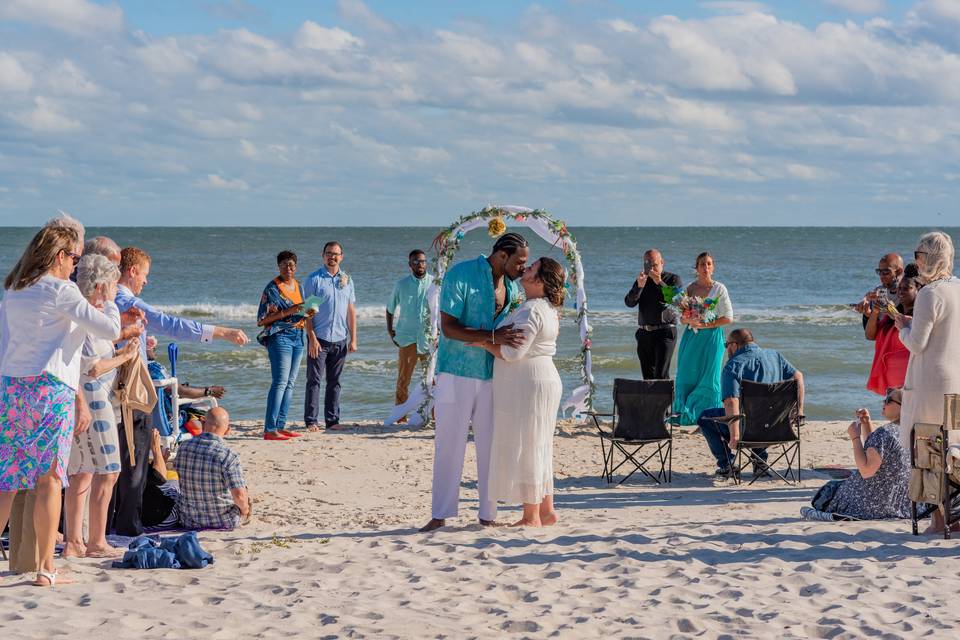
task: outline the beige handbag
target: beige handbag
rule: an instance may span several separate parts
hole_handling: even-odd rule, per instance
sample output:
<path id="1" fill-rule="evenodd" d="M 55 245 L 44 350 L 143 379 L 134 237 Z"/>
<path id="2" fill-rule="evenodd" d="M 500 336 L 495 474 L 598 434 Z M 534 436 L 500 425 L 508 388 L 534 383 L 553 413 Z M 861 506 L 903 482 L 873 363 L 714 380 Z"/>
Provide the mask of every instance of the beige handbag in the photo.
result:
<path id="1" fill-rule="evenodd" d="M 129 459 L 131 466 L 135 466 L 136 462 L 133 432 L 133 411 L 140 411 L 146 413 L 150 413 L 156 405 L 158 397 L 147 367 L 138 351 L 136 356 L 121 366 L 117 375 L 116 390 L 116 397 L 121 406 L 122 422 L 125 430 Z"/>

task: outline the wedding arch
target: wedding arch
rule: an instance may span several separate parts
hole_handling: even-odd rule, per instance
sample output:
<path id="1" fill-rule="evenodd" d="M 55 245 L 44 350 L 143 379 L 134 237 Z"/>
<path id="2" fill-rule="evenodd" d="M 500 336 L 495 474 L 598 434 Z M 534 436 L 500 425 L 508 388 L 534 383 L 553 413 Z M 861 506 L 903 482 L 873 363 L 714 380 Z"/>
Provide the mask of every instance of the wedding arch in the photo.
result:
<path id="1" fill-rule="evenodd" d="M 567 261 L 567 281 L 568 299 L 573 299 L 580 342 L 580 364 L 581 384 L 571 392 L 560 407 L 564 413 L 569 409 L 575 414 L 591 410 L 595 388 L 592 372 L 591 347 L 591 328 L 589 321 L 583 266 L 576 242 L 563 221 L 552 217 L 546 211 L 515 206 L 490 206 L 462 216 L 437 235 L 432 246 L 432 283 L 428 291 L 429 313 L 424 319 L 424 330 L 429 339 L 429 358 L 424 362 L 419 386 L 404 404 L 396 407 L 385 424 L 392 424 L 402 416 L 409 415 L 410 426 L 425 425 L 430 421 L 433 400 L 432 394 L 439 337 L 439 295 L 445 274 L 459 251 L 462 240 L 468 232 L 484 226 L 493 239 L 506 233 L 509 226 L 527 227 L 548 243 L 562 251 Z"/>

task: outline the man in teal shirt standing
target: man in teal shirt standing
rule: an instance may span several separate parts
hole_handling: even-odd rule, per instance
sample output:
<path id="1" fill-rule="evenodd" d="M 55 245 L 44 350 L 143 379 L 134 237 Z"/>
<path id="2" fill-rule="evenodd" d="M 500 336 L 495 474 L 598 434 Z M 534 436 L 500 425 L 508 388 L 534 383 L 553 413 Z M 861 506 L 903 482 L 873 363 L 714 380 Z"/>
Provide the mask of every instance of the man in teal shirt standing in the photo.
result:
<path id="1" fill-rule="evenodd" d="M 427 296 L 431 278 L 427 277 L 427 260 L 425 252 L 421 250 L 410 251 L 408 264 L 412 274 L 396 282 L 386 310 L 387 331 L 394 343 L 399 349 L 397 382 L 395 396 L 396 407 L 404 404 L 408 398 L 408 387 L 417 363 L 425 359 L 428 352 L 427 336 L 424 327 L 425 320 L 429 315 Z M 404 415 L 397 423 L 405 423 L 407 419 Z"/>
<path id="2" fill-rule="evenodd" d="M 514 281 L 523 274 L 529 254 L 528 244 L 520 234 L 506 233 L 496 241 L 490 258 L 482 255 L 476 259 L 459 263 L 448 271 L 442 285 L 439 308 L 441 334 L 436 365 L 437 376 L 434 389 L 435 449 L 432 489 L 432 520 L 420 530 L 432 531 L 445 525 L 445 520 L 458 514 L 459 492 L 468 434 L 472 426 L 476 447 L 480 523 L 493 526 L 496 516 L 496 502 L 488 499 L 487 491 L 493 420 L 493 401 L 492 392 L 493 356 L 483 349 L 466 344 L 493 339 L 494 343 L 518 347 L 523 339 L 523 331 L 508 325 L 497 328 L 498 323 L 522 302 L 520 291 Z"/>

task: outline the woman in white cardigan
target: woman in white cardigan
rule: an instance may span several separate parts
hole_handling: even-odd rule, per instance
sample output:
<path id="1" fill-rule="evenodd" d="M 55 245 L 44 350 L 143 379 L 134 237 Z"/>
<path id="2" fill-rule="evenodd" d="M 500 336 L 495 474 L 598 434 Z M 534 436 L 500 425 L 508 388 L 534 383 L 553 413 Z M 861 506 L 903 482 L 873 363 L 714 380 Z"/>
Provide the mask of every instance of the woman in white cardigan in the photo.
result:
<path id="1" fill-rule="evenodd" d="M 75 229 L 63 227 L 46 227 L 35 235 L 23 255 L 5 280 L 5 291 L 0 313 L 0 531 L 6 525 L 17 490 L 36 489 L 34 516 L 39 550 L 40 566 L 34 585 L 54 586 L 58 576 L 53 561 L 60 512 L 62 487 L 67 484 L 67 469 L 74 426 L 79 433 L 89 427 L 90 414 L 84 403 L 77 403 L 82 345 L 88 334 L 113 340 L 121 338 L 120 313 L 113 302 L 116 286 L 106 293 L 103 313 L 99 311 L 82 296 L 76 284 L 69 280 L 82 251 L 79 235 Z"/>
<path id="2" fill-rule="evenodd" d="M 914 256 L 922 279 L 926 284 L 917 295 L 912 316 L 897 316 L 896 323 L 900 331 L 900 339 L 911 352 L 904 385 L 900 438 L 905 450 L 909 452 L 911 428 L 917 423 L 941 424 L 944 413 L 944 395 L 960 393 L 960 280 L 953 276 L 954 246 L 950 236 L 942 232 L 931 232 L 921 236 Z M 942 515 L 936 511 L 929 532 L 943 531 Z"/>

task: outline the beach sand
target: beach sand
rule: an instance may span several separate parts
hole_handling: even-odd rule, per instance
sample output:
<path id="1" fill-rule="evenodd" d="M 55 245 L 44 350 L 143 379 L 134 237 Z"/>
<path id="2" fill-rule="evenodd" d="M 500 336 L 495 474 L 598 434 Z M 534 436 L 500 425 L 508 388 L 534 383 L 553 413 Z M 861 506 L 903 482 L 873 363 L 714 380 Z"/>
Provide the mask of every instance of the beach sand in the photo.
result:
<path id="1" fill-rule="evenodd" d="M 415 530 L 429 520 L 433 431 L 362 425 L 348 432 L 311 434 L 289 442 L 264 442 L 256 423 L 238 423 L 229 441 L 241 456 L 254 501 L 255 522 L 234 532 L 201 532 L 202 545 L 215 555 L 216 563 L 204 570 L 115 570 L 104 560 L 70 560 L 76 584 L 51 590 L 26 587 L 25 576 L 0 576 L 0 630 L 9 638 L 199 638 L 518 637 L 767 638 L 945 637 L 959 620 L 954 594 L 960 593 L 956 541 L 911 536 L 909 522 L 816 523 L 800 520 L 799 511 L 828 477 L 806 469 L 852 461 L 844 423 L 810 423 L 803 431 L 804 483 L 796 487 L 764 480 L 752 486 L 713 485 L 711 463 L 702 436 L 683 432 L 676 440 L 673 485 L 654 486 L 636 476 L 623 486 L 607 486 L 599 478 L 601 452 L 592 428 L 564 423 L 555 441 L 556 499 L 561 523 L 546 529 L 481 528 L 476 521 L 475 460 L 472 444 L 468 449 L 459 517 L 432 535 Z M 502 509 L 500 521 L 517 520 L 518 508 Z"/>

